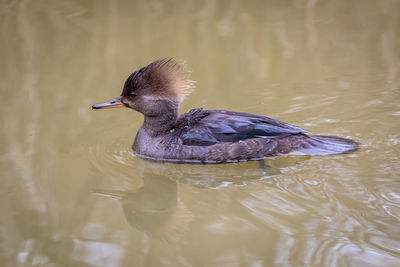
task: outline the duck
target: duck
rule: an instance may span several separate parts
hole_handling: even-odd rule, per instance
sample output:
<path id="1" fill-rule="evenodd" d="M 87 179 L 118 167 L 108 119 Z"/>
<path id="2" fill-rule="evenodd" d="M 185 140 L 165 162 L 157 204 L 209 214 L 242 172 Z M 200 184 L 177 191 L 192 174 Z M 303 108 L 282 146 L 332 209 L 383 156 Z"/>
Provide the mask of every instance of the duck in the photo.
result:
<path id="1" fill-rule="evenodd" d="M 190 73 L 183 64 L 178 62 L 171 58 L 157 60 L 131 74 L 125 82 L 121 95 L 108 102 L 93 105 L 91 109 L 129 108 L 143 114 L 145 120 L 136 135 L 132 148 L 134 155 L 146 160 L 180 163 L 189 163 L 210 164 L 240 162 L 273 158 L 290 154 L 319 155 L 345 154 L 358 150 L 360 144 L 352 139 L 333 136 L 312 135 L 307 131 L 301 128 L 266 116 L 241 112 L 215 109 L 207 110 L 200 108 L 195 108 L 184 114 L 178 112 L 179 106 L 185 98 L 194 89 L 194 82 L 188 78 Z"/>

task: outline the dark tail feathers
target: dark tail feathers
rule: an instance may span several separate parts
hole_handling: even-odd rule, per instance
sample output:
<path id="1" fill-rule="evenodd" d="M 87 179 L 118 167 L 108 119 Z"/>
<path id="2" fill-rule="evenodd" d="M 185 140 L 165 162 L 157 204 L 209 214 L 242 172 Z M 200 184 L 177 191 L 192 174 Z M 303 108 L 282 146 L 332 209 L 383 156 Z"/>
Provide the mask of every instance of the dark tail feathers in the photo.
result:
<path id="1" fill-rule="evenodd" d="M 308 136 L 309 138 L 304 139 L 300 146 L 296 151 L 302 153 L 309 155 L 326 155 L 337 154 L 348 153 L 356 151 L 359 147 L 359 143 L 353 140 L 345 138 L 330 136 L 321 136 L 315 135 L 317 136 Z"/>

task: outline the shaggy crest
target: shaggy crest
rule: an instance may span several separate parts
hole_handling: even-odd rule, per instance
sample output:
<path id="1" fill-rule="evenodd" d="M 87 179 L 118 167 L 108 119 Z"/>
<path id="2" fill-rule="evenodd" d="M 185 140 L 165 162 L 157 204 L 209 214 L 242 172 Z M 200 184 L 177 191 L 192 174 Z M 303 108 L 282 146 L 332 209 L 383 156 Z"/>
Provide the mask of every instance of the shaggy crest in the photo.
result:
<path id="1" fill-rule="evenodd" d="M 158 60 L 148 65 L 133 73 L 127 80 L 124 87 L 124 92 L 133 91 L 137 94 L 146 95 L 161 98 L 166 98 L 182 102 L 187 95 L 194 89 L 194 81 L 188 79 L 191 71 L 186 70 L 184 63 L 180 64 L 171 58 L 164 59 Z"/>

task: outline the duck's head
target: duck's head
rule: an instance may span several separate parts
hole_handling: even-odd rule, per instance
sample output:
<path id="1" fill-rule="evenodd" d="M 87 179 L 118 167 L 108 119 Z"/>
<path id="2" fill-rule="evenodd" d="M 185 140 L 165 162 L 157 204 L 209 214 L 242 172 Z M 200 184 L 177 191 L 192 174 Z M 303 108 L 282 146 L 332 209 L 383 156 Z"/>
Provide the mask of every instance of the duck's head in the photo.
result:
<path id="1" fill-rule="evenodd" d="M 178 63 L 172 59 L 160 59 L 140 69 L 129 76 L 124 85 L 121 95 L 115 99 L 105 103 L 92 105 L 92 109 L 113 108 L 118 108 L 127 107 L 135 110 L 147 116 L 155 116 L 159 115 L 158 113 L 164 112 L 164 105 L 177 107 L 192 90 L 194 82 L 188 79 L 190 72 L 186 70 L 183 65 Z"/>

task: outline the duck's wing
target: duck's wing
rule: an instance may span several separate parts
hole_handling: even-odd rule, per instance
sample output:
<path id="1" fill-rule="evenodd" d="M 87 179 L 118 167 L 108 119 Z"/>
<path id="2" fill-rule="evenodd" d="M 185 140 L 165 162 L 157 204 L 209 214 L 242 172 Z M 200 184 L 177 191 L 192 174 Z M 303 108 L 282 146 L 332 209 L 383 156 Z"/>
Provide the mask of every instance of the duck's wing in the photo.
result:
<path id="1" fill-rule="evenodd" d="M 180 137 L 184 145 L 198 145 L 203 146 L 226 142 L 235 142 L 251 138 L 274 136 L 278 136 L 284 134 L 293 134 L 308 133 L 304 129 L 264 116 L 246 113 L 237 112 L 222 110 L 207 110 L 197 109 L 182 115 L 179 121 L 181 125 Z"/>

